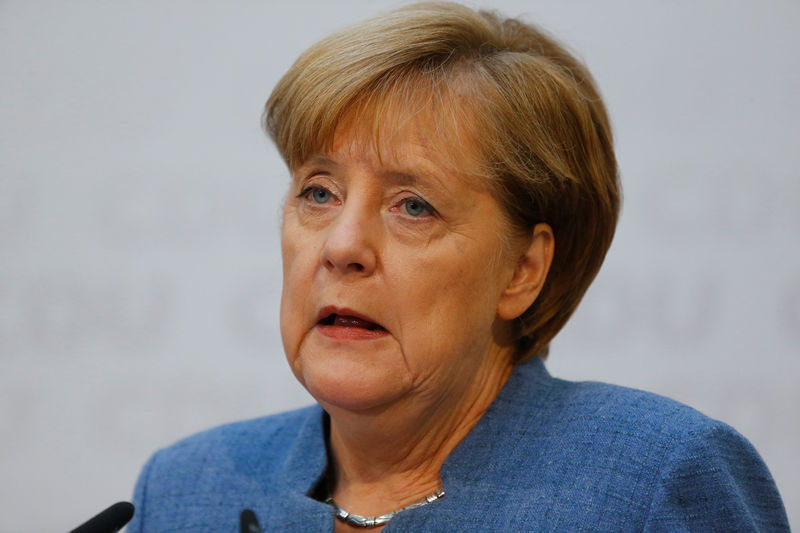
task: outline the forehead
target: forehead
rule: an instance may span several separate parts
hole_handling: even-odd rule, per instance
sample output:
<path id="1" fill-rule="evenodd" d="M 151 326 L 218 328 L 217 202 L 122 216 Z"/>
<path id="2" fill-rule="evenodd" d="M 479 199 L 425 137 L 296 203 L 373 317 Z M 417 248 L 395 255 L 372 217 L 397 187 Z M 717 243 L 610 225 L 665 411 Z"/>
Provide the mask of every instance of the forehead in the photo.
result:
<path id="1" fill-rule="evenodd" d="M 380 99 L 351 107 L 339 120 L 334 131 L 311 156 L 340 154 L 352 159 L 360 159 L 382 167 L 394 168 L 403 172 L 405 166 L 421 166 L 430 171 L 459 176 L 478 183 L 483 175 L 483 157 L 473 131 L 472 111 L 458 97 L 448 93 L 442 94 L 418 91 L 410 94 L 393 91 L 386 94 Z"/>

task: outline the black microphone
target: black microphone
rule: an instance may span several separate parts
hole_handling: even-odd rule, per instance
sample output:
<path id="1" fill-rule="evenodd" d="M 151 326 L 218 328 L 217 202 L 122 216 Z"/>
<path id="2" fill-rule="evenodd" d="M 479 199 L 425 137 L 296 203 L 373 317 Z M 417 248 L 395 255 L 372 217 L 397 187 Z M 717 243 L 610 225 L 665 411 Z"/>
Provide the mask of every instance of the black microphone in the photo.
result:
<path id="1" fill-rule="evenodd" d="M 240 517 L 240 533 L 262 533 L 260 526 L 255 513 L 250 509 L 246 509 L 241 512 Z"/>
<path id="2" fill-rule="evenodd" d="M 122 501 L 112 505 L 73 530 L 69 533 L 116 533 L 130 521 L 134 514 L 134 507 L 131 503 Z"/>

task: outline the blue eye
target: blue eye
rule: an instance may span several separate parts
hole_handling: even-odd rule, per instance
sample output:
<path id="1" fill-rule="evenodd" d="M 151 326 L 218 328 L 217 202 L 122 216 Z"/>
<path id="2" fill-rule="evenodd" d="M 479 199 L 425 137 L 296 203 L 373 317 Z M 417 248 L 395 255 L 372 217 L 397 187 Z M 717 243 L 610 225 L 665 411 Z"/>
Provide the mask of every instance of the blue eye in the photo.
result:
<path id="1" fill-rule="evenodd" d="M 418 198 L 410 198 L 404 201 L 404 208 L 407 214 L 414 217 L 418 217 L 432 211 L 432 209 L 429 204 Z"/>
<path id="2" fill-rule="evenodd" d="M 331 198 L 331 194 L 328 190 L 320 188 L 314 188 L 311 192 L 311 196 L 313 200 L 317 203 L 323 204 L 327 202 Z"/>
<path id="3" fill-rule="evenodd" d="M 324 204 L 328 202 L 331 199 L 332 195 L 328 190 L 321 187 L 315 186 L 311 186 L 303 189 L 301 193 L 297 196 L 300 198 L 312 199 L 315 203 Z"/>

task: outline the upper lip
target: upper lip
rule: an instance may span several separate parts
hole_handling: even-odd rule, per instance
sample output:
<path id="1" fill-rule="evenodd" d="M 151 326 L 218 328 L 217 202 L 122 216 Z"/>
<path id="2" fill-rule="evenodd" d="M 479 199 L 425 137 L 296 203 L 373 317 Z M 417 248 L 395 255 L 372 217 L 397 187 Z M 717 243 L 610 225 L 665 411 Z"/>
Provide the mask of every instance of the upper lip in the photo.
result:
<path id="1" fill-rule="evenodd" d="M 383 325 L 367 315 L 348 308 L 333 306 L 325 306 L 319 310 L 317 317 L 317 323 L 318 323 L 332 315 L 349 316 L 357 318 L 371 323 L 381 328 L 386 329 Z"/>

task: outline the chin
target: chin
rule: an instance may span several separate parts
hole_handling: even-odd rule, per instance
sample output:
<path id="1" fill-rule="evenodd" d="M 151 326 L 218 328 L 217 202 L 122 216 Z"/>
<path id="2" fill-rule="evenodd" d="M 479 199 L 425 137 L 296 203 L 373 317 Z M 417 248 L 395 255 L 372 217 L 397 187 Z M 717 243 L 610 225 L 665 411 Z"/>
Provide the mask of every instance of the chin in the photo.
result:
<path id="1" fill-rule="evenodd" d="M 339 409 L 356 412 L 362 412 L 384 408 L 396 402 L 405 396 L 409 388 L 402 377 L 378 368 L 365 368 L 365 364 L 349 365 L 342 361 L 329 362 L 318 365 L 306 364 L 294 374 L 308 391 L 326 410 Z"/>

